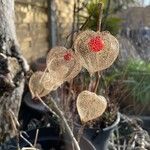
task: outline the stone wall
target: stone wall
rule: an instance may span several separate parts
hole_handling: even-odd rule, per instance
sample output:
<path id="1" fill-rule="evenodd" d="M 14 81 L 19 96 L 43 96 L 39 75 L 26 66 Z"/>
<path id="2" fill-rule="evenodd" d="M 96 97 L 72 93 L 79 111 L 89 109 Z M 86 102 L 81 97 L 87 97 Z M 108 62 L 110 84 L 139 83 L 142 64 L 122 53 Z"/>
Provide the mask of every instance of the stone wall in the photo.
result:
<path id="1" fill-rule="evenodd" d="M 47 1 L 45 0 L 15 0 L 15 20 L 17 36 L 19 43 L 21 47 L 21 51 L 22 53 L 28 61 L 29 63 L 36 60 L 36 59 L 45 55 L 49 48 L 49 38 L 48 20 Z"/>
<path id="2" fill-rule="evenodd" d="M 72 30 L 73 17 L 74 1 L 72 0 L 55 0 L 56 9 L 57 23 L 57 44 L 62 45 L 64 45 L 66 38 L 66 37 Z"/>
<path id="3" fill-rule="evenodd" d="M 48 12 L 47 0 L 15 0 L 15 5 L 16 19 L 15 24 L 16 22 L 16 30 L 19 43 L 21 47 L 21 51 L 22 53 L 28 61 L 30 63 L 34 61 L 38 58 L 44 56 L 49 49 L 49 34 L 50 30 L 48 28 Z M 56 30 L 56 37 L 52 37 L 57 40 L 56 41 L 54 45 L 64 45 L 66 40 L 66 36 L 70 33 L 72 29 L 74 4 L 73 0 L 53 0 L 53 2 L 55 6 L 51 6 L 53 13 L 53 15 L 52 20 L 56 20 L 56 24 L 54 25 L 53 23 L 53 30 Z"/>
<path id="4" fill-rule="evenodd" d="M 124 27 L 129 27 L 131 29 L 137 29 L 141 27 L 141 26 L 145 26 L 150 27 L 150 6 L 146 6 L 148 7 L 132 7 L 128 9 L 123 11 L 118 14 L 123 20 Z"/>

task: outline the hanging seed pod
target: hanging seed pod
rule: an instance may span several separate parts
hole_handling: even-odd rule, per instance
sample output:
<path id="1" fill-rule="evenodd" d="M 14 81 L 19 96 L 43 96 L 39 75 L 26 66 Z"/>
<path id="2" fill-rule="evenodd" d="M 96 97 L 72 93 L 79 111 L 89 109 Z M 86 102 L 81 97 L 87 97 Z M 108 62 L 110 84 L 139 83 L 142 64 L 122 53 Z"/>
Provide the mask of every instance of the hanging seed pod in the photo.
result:
<path id="1" fill-rule="evenodd" d="M 56 47 L 52 49 L 51 49 L 47 56 L 47 66 L 48 70 L 54 74 L 58 81 L 58 82 L 67 81 L 71 80 L 72 79 L 76 76 L 77 76 L 81 69 L 82 68 L 79 57 L 70 49 L 66 49 L 65 47 Z"/>
<path id="2" fill-rule="evenodd" d="M 60 85 L 61 87 L 61 85 L 63 82 L 58 81 L 57 76 L 56 78 L 55 72 L 51 72 L 53 71 L 49 72 L 48 71 L 49 77 L 50 78 L 46 78 L 42 79 L 43 85 L 44 88 L 49 91 L 53 91 L 56 90 Z"/>
<path id="3" fill-rule="evenodd" d="M 117 57 L 119 53 L 119 44 L 116 38 L 110 34 L 111 33 L 105 31 L 103 32 L 96 32 L 88 30 L 79 34 L 76 39 L 74 43 L 75 52 L 79 54 L 81 58 L 80 58 L 83 64 L 83 65 L 89 72 L 91 74 L 95 73 L 95 72 L 103 70 L 111 66 Z"/>
<path id="4" fill-rule="evenodd" d="M 107 106 L 107 102 L 105 98 L 103 96 L 99 96 L 92 92 L 86 91 L 81 92 L 78 96 L 77 101 L 77 108 L 80 118 L 82 122 L 87 122 L 101 116 L 104 112 Z"/>
<path id="5" fill-rule="evenodd" d="M 36 97 L 36 95 L 37 93 L 39 97 L 41 97 L 46 96 L 49 92 L 49 90 L 47 90 L 44 88 L 42 80 L 49 80 L 49 74 L 47 73 L 45 73 L 43 77 L 43 72 L 39 71 L 37 72 L 36 72 L 30 77 L 29 84 L 29 88 L 32 95 L 32 98 Z"/>

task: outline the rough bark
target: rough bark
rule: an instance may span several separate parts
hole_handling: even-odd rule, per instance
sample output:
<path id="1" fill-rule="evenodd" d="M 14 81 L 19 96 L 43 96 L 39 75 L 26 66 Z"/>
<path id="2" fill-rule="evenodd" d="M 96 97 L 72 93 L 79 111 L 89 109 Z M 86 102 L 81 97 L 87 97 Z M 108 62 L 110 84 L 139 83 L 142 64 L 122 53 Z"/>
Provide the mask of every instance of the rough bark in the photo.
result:
<path id="1" fill-rule="evenodd" d="M 9 139 L 10 137 L 14 136 L 13 126 L 12 126 L 10 117 L 8 112 L 10 108 L 14 113 L 17 118 L 18 114 L 22 97 L 22 94 L 24 89 L 24 85 L 25 79 L 24 81 L 25 72 L 27 71 L 28 67 L 24 58 L 20 55 L 18 42 L 16 36 L 14 20 L 14 0 L 0 0 L 0 144 Z"/>

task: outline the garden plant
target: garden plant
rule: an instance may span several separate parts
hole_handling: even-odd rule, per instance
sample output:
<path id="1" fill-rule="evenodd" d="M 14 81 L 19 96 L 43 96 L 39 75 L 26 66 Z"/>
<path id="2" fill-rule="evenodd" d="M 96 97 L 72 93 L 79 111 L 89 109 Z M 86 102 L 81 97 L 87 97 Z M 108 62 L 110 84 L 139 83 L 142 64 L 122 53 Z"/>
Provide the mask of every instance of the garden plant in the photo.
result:
<path id="1" fill-rule="evenodd" d="M 117 57 L 119 53 L 119 45 L 118 41 L 112 34 L 107 31 L 101 31 L 102 3 L 99 3 L 99 16 L 97 28 L 97 31 L 87 30 L 83 30 L 78 32 L 74 38 L 73 42 L 73 46 L 70 48 L 66 48 L 63 46 L 58 46 L 54 47 L 48 52 L 46 60 L 46 68 L 44 72 L 40 71 L 36 72 L 30 77 L 29 86 L 30 91 L 32 95 L 33 100 L 38 100 L 51 112 L 60 120 L 60 127 L 64 128 L 73 143 L 76 150 L 79 150 L 80 148 L 78 143 L 80 139 L 80 133 L 78 133 L 78 138 L 75 137 L 68 122 L 67 123 L 68 117 L 67 119 L 60 107 L 57 103 L 52 97 L 49 101 L 50 105 L 48 106 L 42 99 L 42 97 L 47 96 L 50 92 L 54 91 L 59 87 L 65 82 L 69 82 L 75 78 L 84 68 L 88 71 L 91 78 L 97 74 L 97 79 L 93 88 L 89 88 L 82 91 L 77 95 L 76 94 L 76 99 L 74 103 L 77 111 L 76 115 L 79 116 L 80 120 L 79 122 L 83 128 L 86 126 L 90 126 L 100 119 L 104 114 L 109 116 L 113 112 L 109 112 L 108 108 L 110 104 L 109 98 L 102 95 L 97 94 L 97 91 L 101 76 L 100 73 L 104 70 L 108 68 L 113 64 Z M 111 125 L 115 120 L 109 123 Z M 70 98 L 68 94 L 68 102 Z M 116 119 L 116 115 L 114 113 L 115 117 Z M 69 105 L 66 106 L 69 107 Z"/>

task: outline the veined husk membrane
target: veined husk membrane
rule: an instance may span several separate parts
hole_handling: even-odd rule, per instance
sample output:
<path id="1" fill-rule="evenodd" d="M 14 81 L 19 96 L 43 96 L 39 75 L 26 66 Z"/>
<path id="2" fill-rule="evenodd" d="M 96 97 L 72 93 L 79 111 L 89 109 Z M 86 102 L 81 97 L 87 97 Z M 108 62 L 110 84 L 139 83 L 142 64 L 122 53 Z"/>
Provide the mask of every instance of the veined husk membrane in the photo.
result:
<path id="1" fill-rule="evenodd" d="M 49 90 L 46 90 L 43 85 L 42 81 L 40 81 L 42 77 L 43 77 L 44 81 L 45 79 L 49 79 L 49 74 L 47 73 L 46 72 L 44 76 L 43 76 L 43 72 L 42 71 L 38 71 L 36 72 L 30 77 L 29 84 L 29 88 L 32 95 L 32 98 L 36 97 L 36 93 L 37 94 L 41 97 L 42 97 L 48 94 L 49 92 Z"/>
<path id="2" fill-rule="evenodd" d="M 57 89 L 57 88 L 62 84 L 56 81 L 58 80 L 55 80 L 54 76 L 51 76 L 53 75 L 47 72 L 38 71 L 34 73 L 30 78 L 29 84 L 29 88 L 31 92 L 32 96 L 32 98 L 36 97 L 37 93 L 39 97 L 41 97 L 46 96 L 49 92 Z M 48 87 L 46 90 L 45 86 L 49 86 Z"/>
<path id="3" fill-rule="evenodd" d="M 70 49 L 66 49 L 65 47 L 56 47 L 52 49 L 51 49 L 47 56 L 46 62 L 48 71 L 43 72 L 39 71 L 40 72 L 35 72 L 31 77 L 29 82 L 29 86 L 33 99 L 38 93 L 38 96 L 42 97 L 47 95 L 50 92 L 57 89 L 63 82 L 68 81 L 72 79 L 76 76 L 77 76 L 80 71 L 82 67 L 79 57 Z"/>
<path id="4" fill-rule="evenodd" d="M 101 116 L 104 112 L 106 110 L 107 104 L 107 99 L 106 101 L 105 97 L 98 95 L 92 92 L 88 91 L 84 90 L 86 91 L 82 91 L 78 96 L 76 105 L 77 105 L 78 114 L 79 114 L 81 121 L 85 123 L 92 120 L 97 118 Z"/>
<path id="5" fill-rule="evenodd" d="M 48 71 L 53 74 L 59 81 L 59 82 L 64 81 L 68 81 L 72 79 L 76 76 L 78 75 L 78 74 L 81 70 L 82 66 L 79 58 L 71 49 L 67 49 L 64 47 L 53 47 L 55 48 L 51 49 L 47 56 L 47 60 L 46 60 Z"/>
<path id="6" fill-rule="evenodd" d="M 100 71 L 106 69 L 111 66 L 116 59 L 119 53 L 119 44 L 117 39 L 107 31 L 99 32 L 100 31 L 96 32 L 89 30 L 87 30 L 80 33 L 75 40 L 74 45 L 75 52 L 79 55 L 83 65 L 89 72 L 90 74 L 94 74 L 95 72 Z"/>

